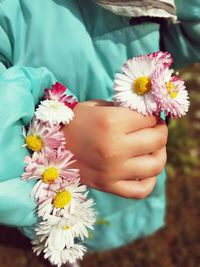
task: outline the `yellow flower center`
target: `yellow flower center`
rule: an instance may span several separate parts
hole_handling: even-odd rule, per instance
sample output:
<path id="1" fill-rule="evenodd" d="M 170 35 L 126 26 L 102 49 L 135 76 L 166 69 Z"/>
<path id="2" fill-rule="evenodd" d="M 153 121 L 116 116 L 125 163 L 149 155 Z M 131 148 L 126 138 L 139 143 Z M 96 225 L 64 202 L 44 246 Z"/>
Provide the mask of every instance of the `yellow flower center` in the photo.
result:
<path id="1" fill-rule="evenodd" d="M 43 172 L 42 177 L 43 182 L 49 184 L 53 183 L 58 177 L 59 175 L 58 169 L 53 167 L 51 167 L 47 169 Z"/>
<path id="2" fill-rule="evenodd" d="M 59 108 L 59 104 L 61 103 L 57 103 L 57 102 L 52 100 L 51 103 L 51 105 L 50 105 L 52 109 L 57 110 Z"/>
<path id="3" fill-rule="evenodd" d="M 55 208 L 63 208 L 70 203 L 70 202 L 72 198 L 72 196 L 70 192 L 66 191 L 61 191 L 59 192 L 58 192 L 54 199 L 54 200 L 53 204 Z"/>
<path id="4" fill-rule="evenodd" d="M 67 231 L 68 229 L 69 231 L 70 227 L 66 225 L 64 227 L 63 225 L 63 230 Z"/>
<path id="5" fill-rule="evenodd" d="M 134 83 L 132 89 L 137 95 L 143 95 L 147 93 L 151 90 L 151 81 L 149 77 L 145 76 L 140 76 L 142 77 L 137 78 Z"/>
<path id="6" fill-rule="evenodd" d="M 166 82 L 166 84 L 167 90 L 171 98 L 176 98 L 178 93 L 178 89 L 177 88 L 174 84 L 170 82 Z"/>
<path id="7" fill-rule="evenodd" d="M 38 136 L 34 135 L 28 135 L 25 140 L 27 146 L 30 150 L 35 151 L 40 151 L 43 147 L 43 143 L 42 139 Z"/>

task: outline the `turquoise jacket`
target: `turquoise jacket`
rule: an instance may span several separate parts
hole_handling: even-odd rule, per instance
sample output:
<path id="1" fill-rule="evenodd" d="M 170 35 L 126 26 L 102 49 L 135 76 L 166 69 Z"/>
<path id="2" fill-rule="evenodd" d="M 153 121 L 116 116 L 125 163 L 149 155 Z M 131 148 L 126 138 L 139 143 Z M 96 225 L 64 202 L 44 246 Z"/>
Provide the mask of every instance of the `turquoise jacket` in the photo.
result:
<path id="1" fill-rule="evenodd" d="M 21 146 L 24 142 L 22 134 L 22 126 L 28 124 L 33 116 L 35 107 L 43 93 L 43 89 L 58 81 L 68 86 L 79 101 L 83 101 L 96 98 L 110 100 L 113 92 L 112 86 L 115 73 L 120 71 L 121 64 L 131 57 L 156 51 L 161 49 L 170 51 L 174 57 L 176 67 L 178 67 L 198 61 L 200 57 L 200 0 L 184 1 L 184 7 L 181 0 L 176 0 L 178 16 L 180 23 L 174 24 L 163 23 L 162 27 L 158 22 L 144 22 L 130 25 L 130 18 L 115 15 L 99 6 L 91 0 L 0 0 L 0 128 L 0 223 L 18 227 L 32 239 L 34 235 L 34 224 L 38 221 L 35 211 L 36 205 L 30 195 L 33 183 L 21 182 L 20 178 L 24 167 L 23 158 L 29 152 Z M 102 250 L 120 246 L 137 238 L 152 233 L 164 224 L 165 208 L 165 176 L 164 171 L 158 178 L 158 182 L 152 194 L 144 200 L 135 200 L 122 198 L 117 196 L 91 189 L 90 194 L 95 200 L 99 218 L 95 228 L 94 235 L 88 242 L 90 250 Z"/>

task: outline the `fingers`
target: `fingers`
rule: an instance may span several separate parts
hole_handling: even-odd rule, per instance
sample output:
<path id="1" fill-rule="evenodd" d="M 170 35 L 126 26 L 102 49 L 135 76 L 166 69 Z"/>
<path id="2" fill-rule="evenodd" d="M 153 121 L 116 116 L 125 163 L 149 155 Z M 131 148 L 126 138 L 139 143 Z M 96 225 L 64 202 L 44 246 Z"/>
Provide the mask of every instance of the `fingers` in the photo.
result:
<path id="1" fill-rule="evenodd" d="M 119 107 L 110 107 L 109 110 L 114 116 L 114 117 L 113 121 L 118 124 L 117 125 L 118 129 L 122 132 L 128 133 L 140 130 L 145 128 L 152 127 L 157 124 L 158 118 L 154 116 L 145 116 L 135 111 L 130 110 L 129 108 Z"/>
<path id="2" fill-rule="evenodd" d="M 142 199 L 146 197 L 151 193 L 154 188 L 156 184 L 156 177 L 153 177 L 142 180 L 121 180 L 113 182 L 114 181 L 109 181 L 109 177 L 105 178 L 104 180 L 103 176 L 96 180 L 90 179 L 88 181 L 88 177 L 90 177 L 90 175 L 94 175 L 93 171 L 87 169 L 86 172 L 81 168 L 83 171 L 81 177 L 81 182 L 88 185 L 88 186 L 101 191 L 110 193 L 118 195 L 122 197 L 129 198 L 138 199 Z"/>
<path id="3" fill-rule="evenodd" d="M 145 180 L 139 181 L 119 181 L 116 183 L 111 185 L 109 189 L 109 186 L 108 189 L 110 192 L 111 193 L 116 194 L 122 197 L 129 198 L 138 199 L 142 199 L 146 197 L 151 193 L 154 188 L 156 184 L 156 177 L 152 177 Z"/>
<path id="4" fill-rule="evenodd" d="M 146 155 L 137 157 L 130 159 L 124 163 L 121 169 L 123 169 L 123 174 L 122 172 L 119 174 L 123 175 L 123 179 L 126 180 L 133 180 L 137 179 L 142 180 L 151 177 L 158 176 L 162 171 L 163 170 L 166 163 L 166 157 L 167 159 L 166 152 L 166 147 L 163 147 L 163 148 L 149 155 Z"/>
<path id="5" fill-rule="evenodd" d="M 148 154 L 158 150 L 165 146 L 167 142 L 168 130 L 166 125 L 164 121 L 160 120 L 157 125 L 151 128 L 142 129 L 142 130 L 131 133 L 124 136 L 124 149 L 128 148 L 127 149 L 127 157 L 133 157 Z"/>
<path id="6" fill-rule="evenodd" d="M 125 163 L 113 166 L 113 165 L 109 168 L 95 169 L 91 167 L 80 164 L 78 167 L 80 168 L 81 181 L 89 186 L 96 188 L 103 191 L 108 191 L 105 189 L 110 184 L 114 184 L 119 181 L 131 181 L 144 180 L 150 177 L 156 177 L 161 173 L 164 168 L 166 161 L 166 149 L 165 147 L 155 152 L 151 155 L 140 156 L 135 158 L 130 159 L 127 161 Z"/>
<path id="7" fill-rule="evenodd" d="M 81 180 L 84 184 L 102 191 L 108 192 L 129 198 L 145 198 L 153 189 L 156 182 L 156 177 L 162 170 L 165 164 L 166 158 L 165 144 L 167 135 L 165 127 L 161 122 L 157 125 L 159 118 L 152 116 L 144 116 L 127 108 L 119 107 L 114 107 L 111 102 L 93 100 L 88 102 L 80 103 L 74 108 L 75 118 L 69 125 L 65 126 L 63 130 L 67 140 L 67 147 L 74 154 L 77 161 L 75 166 L 80 169 Z M 141 181 L 137 181 L 133 179 L 141 179 Z"/>
<path id="8" fill-rule="evenodd" d="M 91 101 L 80 103 L 76 106 L 74 110 L 75 114 L 81 109 L 81 113 L 87 111 L 85 112 L 90 112 L 90 116 L 91 118 L 95 115 L 96 122 L 97 126 L 108 131 L 112 131 L 116 132 L 116 131 L 124 133 L 128 133 L 136 131 L 145 128 L 149 127 L 153 127 L 157 122 L 159 118 L 154 116 L 146 116 L 142 115 L 135 111 L 130 110 L 129 108 L 121 107 L 117 107 L 113 106 L 111 102 L 100 100 Z M 86 110 L 82 108 L 86 106 Z"/>

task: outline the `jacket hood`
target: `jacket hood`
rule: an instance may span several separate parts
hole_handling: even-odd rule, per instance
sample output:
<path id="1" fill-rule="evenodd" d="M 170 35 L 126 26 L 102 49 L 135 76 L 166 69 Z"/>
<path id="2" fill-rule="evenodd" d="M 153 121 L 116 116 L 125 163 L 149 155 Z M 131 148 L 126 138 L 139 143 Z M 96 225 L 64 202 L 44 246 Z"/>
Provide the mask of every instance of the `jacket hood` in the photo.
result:
<path id="1" fill-rule="evenodd" d="M 147 16 L 152 17 L 166 18 L 172 20 L 174 23 L 177 19 L 176 14 L 176 9 L 175 5 L 174 0 L 95 0 L 98 4 L 116 14 L 124 16 L 135 17 Z"/>

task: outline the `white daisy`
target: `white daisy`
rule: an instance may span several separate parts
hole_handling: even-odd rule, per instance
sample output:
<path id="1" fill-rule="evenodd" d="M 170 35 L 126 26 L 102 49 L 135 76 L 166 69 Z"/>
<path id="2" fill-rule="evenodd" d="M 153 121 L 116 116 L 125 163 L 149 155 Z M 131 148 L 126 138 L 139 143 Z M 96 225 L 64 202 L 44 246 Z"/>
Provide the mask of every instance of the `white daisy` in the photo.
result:
<path id="1" fill-rule="evenodd" d="M 43 234 L 43 239 L 41 242 L 42 237 L 41 239 L 41 235 L 38 239 L 38 235 L 36 239 L 31 241 L 32 246 L 33 246 L 32 248 L 35 254 L 38 256 L 42 253 L 45 247 L 45 238 L 46 238 Z"/>
<path id="2" fill-rule="evenodd" d="M 70 214 L 63 211 L 61 213 L 63 217 L 67 220 L 70 226 L 70 228 L 73 232 L 75 237 L 77 237 L 83 240 L 89 236 L 88 231 L 88 229 L 94 230 L 93 226 L 96 220 L 96 213 L 94 209 L 92 208 L 94 204 L 93 198 L 88 200 L 80 203 L 77 203 L 73 210 Z"/>
<path id="3" fill-rule="evenodd" d="M 39 238 L 40 241 L 43 235 L 44 237 L 45 235 L 46 243 L 45 241 L 46 246 L 47 246 L 53 250 L 58 250 L 60 251 L 64 249 L 64 248 L 68 248 L 74 245 L 74 239 L 76 235 L 75 234 L 73 230 L 73 226 L 70 221 L 65 218 L 51 215 L 49 215 L 47 219 L 38 224 L 35 230 Z"/>
<path id="4" fill-rule="evenodd" d="M 59 267 L 63 264 L 68 263 L 74 264 L 77 260 L 81 260 L 83 257 L 86 251 L 86 249 L 83 245 L 79 244 L 74 244 L 73 246 L 67 249 L 60 251 L 53 250 L 53 251 L 49 248 L 48 247 L 44 249 L 44 258 L 49 259 L 51 263 L 56 265 Z"/>
<path id="5" fill-rule="evenodd" d="M 77 230 L 76 231 L 77 235 L 79 232 L 79 237 L 83 240 L 84 237 L 88 237 L 88 233 L 86 232 L 84 228 L 88 228 L 93 230 L 93 226 L 96 220 L 96 212 L 93 207 L 94 205 L 94 201 L 93 199 L 89 199 L 83 202 L 74 209 L 73 214 L 71 214 L 75 221 L 76 220 L 77 220 L 76 225 L 75 224 Z M 66 218 L 66 216 L 63 212 L 63 216 L 65 216 Z M 82 231 L 81 229 L 82 227 Z M 80 234 L 81 233 L 83 234 Z"/>
<path id="6" fill-rule="evenodd" d="M 86 190 L 86 186 L 84 185 L 79 185 L 81 184 L 77 182 L 75 183 L 68 183 L 62 184 L 62 189 L 59 184 L 53 184 L 49 186 L 48 191 L 46 196 L 42 196 L 47 198 L 39 205 L 38 210 L 38 215 L 39 217 L 43 217 L 45 219 L 47 218 L 49 214 L 58 215 L 63 214 L 63 211 L 67 213 L 72 213 L 76 206 L 78 206 L 81 202 L 85 201 L 88 193 Z"/>
<path id="7" fill-rule="evenodd" d="M 62 261 L 66 263 L 67 262 L 68 262 L 72 264 L 76 262 L 77 260 L 81 260 L 83 257 L 86 251 L 86 247 L 82 246 L 84 245 L 78 244 L 74 244 L 74 246 L 72 246 L 72 247 L 68 249 L 64 249 L 61 254 Z"/>
<path id="8" fill-rule="evenodd" d="M 113 98 L 115 105 L 120 106 L 128 107 L 133 110 L 136 110 L 141 113 L 145 115 L 150 115 L 157 110 L 157 105 L 154 96 L 151 91 L 151 80 L 152 76 L 155 71 L 156 67 L 155 61 L 154 61 L 147 55 L 145 56 L 141 56 L 128 60 L 122 67 L 123 74 L 117 73 L 115 79 L 114 86 L 115 94 Z"/>
<path id="9" fill-rule="evenodd" d="M 51 248 L 47 246 L 45 241 L 44 239 L 41 243 L 40 239 L 37 238 L 36 240 L 32 241 L 33 249 L 37 256 L 44 252 L 44 258 L 48 259 L 51 263 L 58 266 L 59 267 L 63 264 L 67 263 L 67 262 L 71 263 L 75 263 L 77 260 L 81 260 L 83 258 L 85 251 L 86 253 L 86 248 L 82 245 L 78 243 L 79 244 L 74 244 L 70 247 L 69 248 L 65 248 L 62 250 L 56 250 Z"/>
<path id="10" fill-rule="evenodd" d="M 52 249 L 58 250 L 62 250 L 65 248 L 69 248 L 74 245 L 74 238 L 79 238 L 83 240 L 88 237 L 88 228 L 93 229 L 93 225 L 95 221 L 95 215 L 94 211 L 90 207 L 86 209 L 82 204 L 81 204 L 76 207 L 75 212 L 71 214 L 65 212 L 65 217 L 61 217 L 52 215 L 49 215 L 46 220 L 38 224 L 36 228 L 36 234 L 39 238 L 39 240 L 46 239 L 46 246 Z M 80 212 L 83 207 L 84 211 Z"/>
<path id="11" fill-rule="evenodd" d="M 40 104 L 38 107 L 35 112 L 35 115 L 37 119 L 42 121 L 43 122 L 47 122 L 51 125 L 57 125 L 61 123 L 66 124 L 67 124 L 73 119 L 74 115 L 74 114 L 71 108 L 68 107 L 63 103 L 56 100 L 51 100 L 47 99 L 45 100 L 40 102 Z"/>

